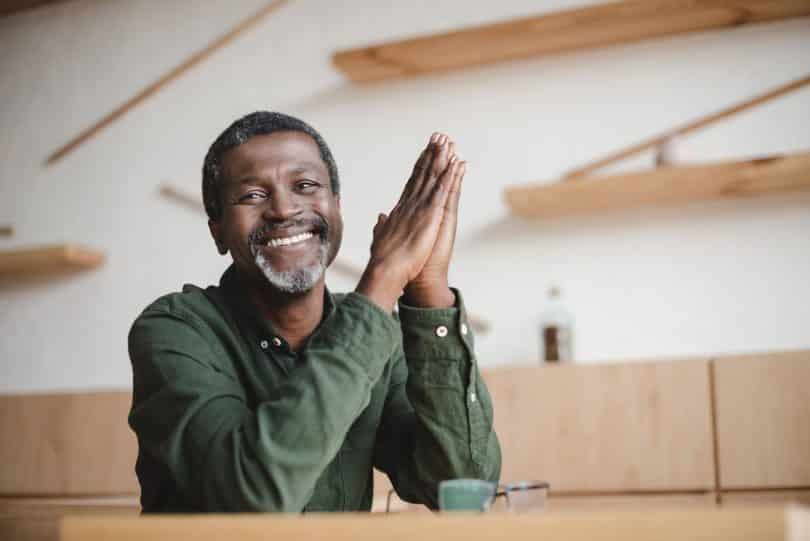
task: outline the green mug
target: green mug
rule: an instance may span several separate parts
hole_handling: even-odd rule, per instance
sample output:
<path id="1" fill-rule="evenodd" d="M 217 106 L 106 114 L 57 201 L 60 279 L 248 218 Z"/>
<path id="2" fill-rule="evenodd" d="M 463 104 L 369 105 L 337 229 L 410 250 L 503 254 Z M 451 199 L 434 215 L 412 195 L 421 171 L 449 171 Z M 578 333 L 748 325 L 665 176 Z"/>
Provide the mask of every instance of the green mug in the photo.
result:
<path id="1" fill-rule="evenodd" d="M 439 482 L 439 507 L 440 511 L 487 511 L 493 502 L 496 494 L 497 485 L 488 481 L 476 479 L 455 479 Z"/>

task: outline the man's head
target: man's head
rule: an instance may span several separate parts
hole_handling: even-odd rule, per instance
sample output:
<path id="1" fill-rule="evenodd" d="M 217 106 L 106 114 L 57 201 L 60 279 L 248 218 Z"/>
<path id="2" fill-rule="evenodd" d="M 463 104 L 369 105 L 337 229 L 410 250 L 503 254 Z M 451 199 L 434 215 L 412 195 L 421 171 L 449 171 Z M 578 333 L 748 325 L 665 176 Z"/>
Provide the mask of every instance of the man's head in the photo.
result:
<path id="1" fill-rule="evenodd" d="M 256 112 L 239 119 L 226 129 L 211 145 L 203 165 L 203 199 L 209 218 L 209 228 L 221 254 L 231 252 L 235 264 L 242 274 L 260 279 L 262 275 L 277 289 L 289 293 L 300 293 L 310 290 L 322 277 L 324 269 L 333 259 L 340 245 L 342 234 L 337 166 L 328 147 L 318 132 L 301 120 L 278 113 Z"/>

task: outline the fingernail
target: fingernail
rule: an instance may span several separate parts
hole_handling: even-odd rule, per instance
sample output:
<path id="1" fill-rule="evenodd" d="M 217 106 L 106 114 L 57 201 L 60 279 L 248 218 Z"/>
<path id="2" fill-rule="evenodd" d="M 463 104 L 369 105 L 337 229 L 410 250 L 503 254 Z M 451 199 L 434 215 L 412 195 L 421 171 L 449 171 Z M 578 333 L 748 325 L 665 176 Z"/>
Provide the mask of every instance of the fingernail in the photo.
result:
<path id="1" fill-rule="evenodd" d="M 430 140 L 431 143 L 435 143 L 437 141 L 438 137 L 438 133 L 435 132 L 431 135 Z"/>
<path id="2" fill-rule="evenodd" d="M 447 136 L 443 134 L 442 134 L 440 138 L 440 144 L 443 145 L 445 144 L 447 140 Z"/>
<path id="3" fill-rule="evenodd" d="M 457 157 L 455 154 L 453 154 L 450 159 L 450 163 L 452 164 L 456 161 Z"/>

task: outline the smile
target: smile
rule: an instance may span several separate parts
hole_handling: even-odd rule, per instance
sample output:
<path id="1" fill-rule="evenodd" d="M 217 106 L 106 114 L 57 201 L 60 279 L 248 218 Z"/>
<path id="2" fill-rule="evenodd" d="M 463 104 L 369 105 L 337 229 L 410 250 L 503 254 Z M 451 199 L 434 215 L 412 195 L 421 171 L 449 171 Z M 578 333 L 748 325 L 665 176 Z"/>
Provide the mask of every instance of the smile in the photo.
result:
<path id="1" fill-rule="evenodd" d="M 288 237 L 274 238 L 269 239 L 266 245 L 273 248 L 281 246 L 287 246 L 300 243 L 310 239 L 314 236 L 312 232 L 308 232 Z"/>

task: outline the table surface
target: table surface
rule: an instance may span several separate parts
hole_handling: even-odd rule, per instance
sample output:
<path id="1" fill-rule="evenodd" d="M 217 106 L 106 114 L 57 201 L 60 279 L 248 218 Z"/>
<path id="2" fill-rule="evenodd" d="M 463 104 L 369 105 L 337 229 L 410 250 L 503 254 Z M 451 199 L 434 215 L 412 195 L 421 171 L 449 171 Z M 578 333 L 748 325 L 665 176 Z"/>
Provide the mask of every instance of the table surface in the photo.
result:
<path id="1" fill-rule="evenodd" d="M 507 513 L 467 514 L 371 514 L 362 513 L 306 515 L 188 515 L 136 517 L 130 516 L 65 516 L 59 525 L 60 539 L 67 541 L 98 541 L 110 539 L 140 541 L 187 539 L 198 541 L 229 539 L 250 540 L 283 539 L 287 541 L 310 539 L 328 539 L 332 541 L 376 541 L 383 537 L 386 541 L 439 539 L 443 541 L 490 539 L 526 540 L 530 539 L 581 540 L 688 540 L 737 541 L 810 540 L 810 508 L 794 506 L 757 507 L 728 510 L 669 510 L 637 512 L 565 512 L 516 515 Z"/>

